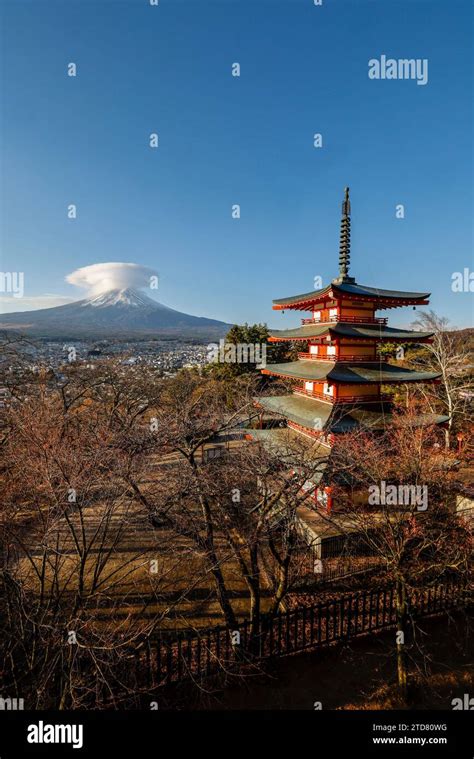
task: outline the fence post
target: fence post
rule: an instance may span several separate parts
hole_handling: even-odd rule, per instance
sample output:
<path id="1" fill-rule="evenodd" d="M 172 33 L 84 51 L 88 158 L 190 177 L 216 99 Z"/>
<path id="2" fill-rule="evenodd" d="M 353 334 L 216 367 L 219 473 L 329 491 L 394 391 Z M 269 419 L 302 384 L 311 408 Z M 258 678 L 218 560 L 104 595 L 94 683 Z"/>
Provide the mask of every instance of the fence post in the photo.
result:
<path id="1" fill-rule="evenodd" d="M 352 600 L 353 598 L 351 594 L 348 599 L 348 604 L 347 625 L 347 632 L 346 634 L 348 641 L 351 636 L 351 632 L 352 612 Z"/>
<path id="2" fill-rule="evenodd" d="M 379 629 L 379 622 L 380 602 L 380 592 L 378 589 L 376 592 L 376 600 L 375 621 L 375 629 Z"/>
<path id="3" fill-rule="evenodd" d="M 392 587 L 390 588 L 389 603 L 389 617 L 388 624 L 392 624 L 392 618 L 394 615 L 395 610 L 393 600 L 394 602 L 394 588 Z"/>
<path id="4" fill-rule="evenodd" d="M 354 597 L 355 602 L 354 607 L 354 615 L 353 613 L 354 621 L 354 636 L 357 636 L 358 632 L 359 620 L 359 603 L 360 595 L 356 594 Z"/>
<path id="5" fill-rule="evenodd" d="M 189 635 L 187 637 L 187 663 L 188 671 L 191 675 L 192 673 L 192 669 L 193 669 L 192 665 L 193 645 L 193 641 L 196 640 Z"/>

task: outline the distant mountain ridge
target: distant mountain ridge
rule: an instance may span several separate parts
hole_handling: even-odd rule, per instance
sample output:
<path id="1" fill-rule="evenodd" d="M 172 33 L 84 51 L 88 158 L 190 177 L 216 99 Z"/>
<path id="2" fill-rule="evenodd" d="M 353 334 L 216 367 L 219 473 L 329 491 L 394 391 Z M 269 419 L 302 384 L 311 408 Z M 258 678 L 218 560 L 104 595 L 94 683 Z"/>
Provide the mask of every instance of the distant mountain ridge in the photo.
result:
<path id="1" fill-rule="evenodd" d="M 26 312 L 19 312 L 0 315 L 0 328 L 12 329 L 36 336 L 51 337 L 139 336 L 174 337 L 211 339 L 224 336 L 232 325 L 217 320 L 186 314 L 159 303 L 142 292 L 131 288 L 109 290 L 91 297 L 61 306 Z"/>

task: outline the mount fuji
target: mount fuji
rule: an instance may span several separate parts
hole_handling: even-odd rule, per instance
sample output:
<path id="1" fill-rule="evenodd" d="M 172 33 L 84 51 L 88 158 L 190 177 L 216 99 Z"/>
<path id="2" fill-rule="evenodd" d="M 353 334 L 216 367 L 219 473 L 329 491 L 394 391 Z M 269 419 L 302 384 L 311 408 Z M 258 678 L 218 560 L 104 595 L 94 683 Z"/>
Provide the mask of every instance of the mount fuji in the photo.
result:
<path id="1" fill-rule="evenodd" d="M 130 288 L 108 290 L 88 298 L 60 306 L 32 311 L 11 313 L 0 315 L 0 329 L 13 329 L 40 337 L 127 337 L 148 336 L 201 339 L 205 340 L 224 336 L 232 325 L 216 320 L 194 316 L 177 311 L 154 300 L 138 290 Z"/>

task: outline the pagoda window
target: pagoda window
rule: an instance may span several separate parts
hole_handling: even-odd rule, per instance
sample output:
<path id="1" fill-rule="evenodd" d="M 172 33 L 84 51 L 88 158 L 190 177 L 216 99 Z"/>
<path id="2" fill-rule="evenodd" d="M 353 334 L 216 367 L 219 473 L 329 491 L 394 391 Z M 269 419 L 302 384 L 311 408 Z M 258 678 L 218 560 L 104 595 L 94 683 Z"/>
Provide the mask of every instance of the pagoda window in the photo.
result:
<path id="1" fill-rule="evenodd" d="M 313 382 L 310 382 L 306 381 L 305 384 L 305 390 L 309 392 L 313 392 Z"/>
<path id="2" fill-rule="evenodd" d="M 330 356 L 335 356 L 336 354 L 336 346 L 327 346 L 327 355 Z"/>
<path id="3" fill-rule="evenodd" d="M 317 345 L 310 345 L 310 354 L 318 354 L 319 348 Z"/>
<path id="4" fill-rule="evenodd" d="M 321 320 L 321 312 L 320 310 L 318 311 L 313 311 L 313 318 L 315 322 L 317 322 Z"/>
<path id="5" fill-rule="evenodd" d="M 333 396 L 334 392 L 334 387 L 333 385 L 329 385 L 329 383 L 325 382 L 323 388 L 324 395 L 325 394 L 331 396 Z"/>
<path id="6" fill-rule="evenodd" d="M 336 307 L 334 308 L 330 308 L 329 311 L 329 319 L 331 320 L 338 317 L 338 308 Z"/>

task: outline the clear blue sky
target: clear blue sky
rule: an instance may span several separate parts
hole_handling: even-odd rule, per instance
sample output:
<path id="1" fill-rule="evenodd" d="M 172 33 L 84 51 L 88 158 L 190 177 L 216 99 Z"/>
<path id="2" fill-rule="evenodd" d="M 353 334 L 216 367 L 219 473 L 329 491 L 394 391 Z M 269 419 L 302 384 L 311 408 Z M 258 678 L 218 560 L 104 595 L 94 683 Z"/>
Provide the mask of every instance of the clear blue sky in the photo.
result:
<path id="1" fill-rule="evenodd" d="M 79 298 L 84 295 L 63 279 L 79 266 L 108 261 L 134 262 L 157 268 L 161 279 L 157 299 L 179 310 L 233 322 L 268 321 L 273 327 L 298 322 L 301 314 L 281 316 L 271 310 L 271 299 L 311 290 L 316 274 L 327 284 L 337 273 L 340 207 L 345 184 L 352 188 L 352 273 L 363 285 L 432 291 L 432 307 L 459 327 L 472 325 L 472 293 L 452 293 L 451 273 L 474 268 L 472 250 L 472 126 L 472 3 L 468 0 L 324 0 L 320 8 L 310 0 L 161 0 L 156 8 L 146 0 L 2 0 L 2 185 L 1 270 L 25 272 L 25 300 L 3 308 L 13 310 L 48 305 L 50 294 Z M 413 81 L 376 81 L 368 79 L 368 60 L 383 55 L 396 58 L 428 58 L 429 80 L 425 87 Z M 388 312 L 393 324 L 409 324 L 413 311 Z M 151 132 L 159 133 L 160 147 L 153 151 L 147 142 Z M 67 204 L 77 204 L 78 219 L 67 220 Z M 313 133 L 323 134 L 323 149 L 313 148 Z M 77 63 L 77 78 L 67 77 L 67 63 Z M 231 205 L 241 205 L 241 220 L 231 219 Z M 405 204 L 405 220 L 395 218 L 395 205 Z M 241 63 L 241 78 L 230 76 L 233 62 Z"/>

